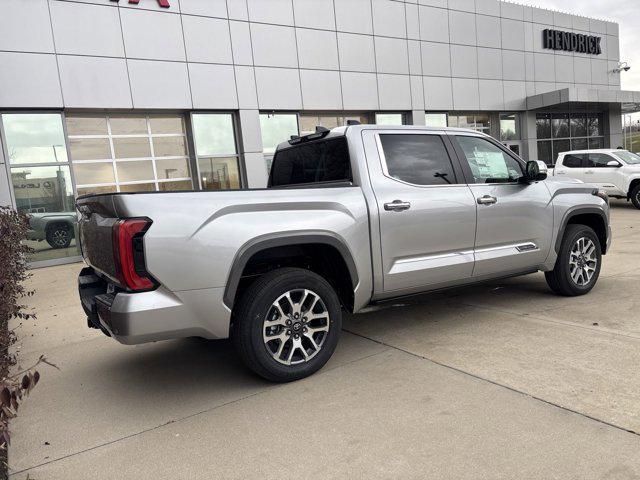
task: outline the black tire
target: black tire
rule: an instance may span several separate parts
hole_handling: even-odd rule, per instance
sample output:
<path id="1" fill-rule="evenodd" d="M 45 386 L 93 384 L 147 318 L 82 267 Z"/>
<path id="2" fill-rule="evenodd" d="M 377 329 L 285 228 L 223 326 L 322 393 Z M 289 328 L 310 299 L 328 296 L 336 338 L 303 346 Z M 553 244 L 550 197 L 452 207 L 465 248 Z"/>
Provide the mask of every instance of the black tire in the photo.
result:
<path id="1" fill-rule="evenodd" d="M 68 226 L 68 224 L 60 223 L 49 226 L 46 231 L 46 241 L 52 248 L 56 249 L 65 248 L 69 247 L 73 238 L 73 229 Z"/>
<path id="2" fill-rule="evenodd" d="M 640 209 L 640 184 L 637 184 L 632 190 L 630 194 L 630 198 L 634 206 L 638 209 Z"/>
<path id="3" fill-rule="evenodd" d="M 341 305 L 336 292 L 324 278 L 310 271 L 298 268 L 281 268 L 265 274 L 252 283 L 242 296 L 234 311 L 231 335 L 237 351 L 246 366 L 265 379 L 275 382 L 290 382 L 309 376 L 324 366 L 335 350 L 340 336 L 342 321 Z M 293 334 L 293 328 L 304 328 L 307 333 L 305 325 L 313 329 L 311 322 L 303 325 L 305 302 L 295 296 L 305 288 L 321 299 L 320 305 L 328 315 L 327 319 L 318 320 L 329 326 L 328 331 L 310 334 L 320 343 L 320 348 L 316 350 L 309 343 L 308 334 L 296 336 L 310 348 L 304 347 L 304 351 L 285 346 L 282 354 L 285 358 L 292 349 L 300 357 L 312 350 L 316 352 L 312 357 L 297 364 L 283 364 L 273 356 L 278 354 L 269 349 L 278 350 L 280 340 L 271 341 L 268 346 L 263 337 L 267 328 L 279 329 L 280 334 Z M 264 323 L 268 315 L 272 314 L 277 319 L 281 318 L 273 304 L 286 292 L 291 292 L 291 298 L 299 301 L 301 314 L 291 327 L 281 325 L 265 328 Z M 285 317 L 289 323 L 293 318 L 293 312 Z M 283 313 L 290 304 L 284 299 Z M 285 342 L 293 341 L 293 336 L 289 336 Z"/>
<path id="4" fill-rule="evenodd" d="M 567 226 L 561 245 L 554 269 L 545 273 L 545 278 L 551 290 L 560 295 L 567 296 L 577 296 L 586 294 L 594 287 L 598 279 L 602 262 L 601 244 L 593 229 L 587 226 L 583 225 L 572 224 Z M 583 278 L 584 284 L 580 284 L 572 279 L 570 261 L 571 251 L 580 239 L 586 239 L 592 241 L 595 247 L 593 254 L 597 262 L 595 266 L 595 270 L 588 282 Z"/>

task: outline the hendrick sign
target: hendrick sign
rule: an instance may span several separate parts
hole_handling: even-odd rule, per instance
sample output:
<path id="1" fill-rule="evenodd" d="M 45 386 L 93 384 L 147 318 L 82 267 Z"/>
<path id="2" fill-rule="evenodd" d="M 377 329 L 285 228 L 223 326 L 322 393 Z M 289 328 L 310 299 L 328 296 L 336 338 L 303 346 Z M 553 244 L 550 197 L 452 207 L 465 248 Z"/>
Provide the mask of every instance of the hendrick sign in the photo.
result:
<path id="1" fill-rule="evenodd" d="M 601 37 L 549 29 L 543 30 L 543 47 L 547 49 L 570 51 L 598 55 L 602 53 L 600 43 Z"/>

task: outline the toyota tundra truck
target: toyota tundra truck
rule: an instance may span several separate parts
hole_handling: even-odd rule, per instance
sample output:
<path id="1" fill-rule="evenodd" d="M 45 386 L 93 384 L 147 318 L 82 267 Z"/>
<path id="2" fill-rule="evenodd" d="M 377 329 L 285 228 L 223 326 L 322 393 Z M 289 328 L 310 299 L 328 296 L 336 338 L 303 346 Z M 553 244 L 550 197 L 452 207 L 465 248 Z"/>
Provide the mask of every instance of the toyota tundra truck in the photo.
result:
<path id="1" fill-rule="evenodd" d="M 257 374 L 271 381 L 287 382 L 307 376 L 321 368 L 334 352 L 340 336 L 343 312 L 356 313 L 368 305 L 418 293 L 543 271 L 551 291 L 564 296 L 584 295 L 594 287 L 611 240 L 607 193 L 573 179 L 547 180 L 544 162 L 525 162 L 490 136 L 464 129 L 400 126 L 352 125 L 329 130 L 319 127 L 310 135 L 292 138 L 276 147 L 267 188 L 220 191 L 97 194 L 77 198 L 80 242 L 87 266 L 79 274 L 79 293 L 89 324 L 126 345 L 183 337 L 232 338 L 241 359 Z"/>

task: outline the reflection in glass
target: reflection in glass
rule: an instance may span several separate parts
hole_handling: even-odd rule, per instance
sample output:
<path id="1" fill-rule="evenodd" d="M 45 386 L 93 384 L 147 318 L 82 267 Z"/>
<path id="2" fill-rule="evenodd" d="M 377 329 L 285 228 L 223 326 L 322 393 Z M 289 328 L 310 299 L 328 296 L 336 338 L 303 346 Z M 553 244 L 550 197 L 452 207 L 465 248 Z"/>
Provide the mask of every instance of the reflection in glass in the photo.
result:
<path id="1" fill-rule="evenodd" d="M 264 154 L 273 154 L 278 144 L 285 141 L 289 140 L 292 135 L 299 135 L 297 114 L 260 114 L 260 119 L 263 148 Z"/>
<path id="2" fill-rule="evenodd" d="M 96 160 L 111 159 L 112 157 L 108 138 L 69 138 L 69 144 L 72 161 L 91 160 Z"/>
<path id="3" fill-rule="evenodd" d="M 517 140 L 520 138 L 518 124 L 518 118 L 517 114 L 501 114 L 500 117 L 500 139 L 504 141 L 513 140 Z"/>
<path id="4" fill-rule="evenodd" d="M 116 185 L 110 185 L 108 186 L 103 186 L 83 187 L 77 188 L 77 197 L 84 195 L 93 194 L 97 194 L 116 193 Z"/>
<path id="5" fill-rule="evenodd" d="M 156 160 L 156 170 L 158 179 L 183 178 L 189 178 L 190 176 L 188 161 L 187 159 L 162 159 L 160 160 Z"/>
<path id="6" fill-rule="evenodd" d="M 572 114 L 570 121 L 571 137 L 583 137 L 587 136 L 587 120 L 586 116 L 579 114 Z"/>
<path id="7" fill-rule="evenodd" d="M 170 136 L 168 137 L 153 137 L 154 157 L 173 156 L 187 156 L 187 149 L 184 136 Z"/>
<path id="8" fill-rule="evenodd" d="M 240 181 L 238 165 L 238 161 L 236 157 L 230 157 L 224 158 L 219 157 L 215 158 L 199 158 L 198 163 L 202 188 L 204 190 L 215 190 L 240 189 Z"/>
<path id="9" fill-rule="evenodd" d="M 147 123 L 146 117 L 142 116 L 135 116 L 127 115 L 129 116 L 115 117 L 110 117 L 109 120 L 112 135 L 117 135 L 148 134 Z"/>
<path id="10" fill-rule="evenodd" d="M 403 114 L 399 113 L 395 114 L 387 114 L 377 113 L 375 116 L 375 123 L 378 125 L 388 125 L 392 126 L 399 125 L 403 125 Z"/>
<path id="11" fill-rule="evenodd" d="M 571 149 L 574 150 L 583 150 L 588 149 L 588 142 L 587 138 L 576 138 L 571 140 Z"/>
<path id="12" fill-rule="evenodd" d="M 155 183 L 138 183 L 136 184 L 132 184 L 120 185 L 120 192 L 130 193 L 143 192 L 151 192 L 155 191 Z"/>
<path id="13" fill-rule="evenodd" d="M 32 163 L 64 163 L 68 161 L 62 122 L 60 114 L 2 114 L 9 163 L 13 165 Z"/>
<path id="14" fill-rule="evenodd" d="M 133 158 L 141 158 L 150 157 L 151 153 L 149 139 L 146 137 L 136 137 L 132 138 L 113 138 L 114 155 L 116 159 Z"/>
<path id="15" fill-rule="evenodd" d="M 197 156 L 236 154 L 235 138 L 232 117 L 230 114 L 194 114 L 192 117 Z"/>
<path id="16" fill-rule="evenodd" d="M 74 204 L 74 199 L 69 166 L 51 166 L 41 167 L 11 167 L 11 178 L 18 211 L 27 214 L 29 221 L 29 229 L 27 235 L 27 244 L 35 250 L 31 261 L 50 260 L 69 256 L 78 255 L 76 236 L 76 226 L 77 220 Z"/>
<path id="17" fill-rule="evenodd" d="M 431 127 L 447 127 L 447 113 L 426 113 L 425 116 L 425 125 Z"/>
<path id="18" fill-rule="evenodd" d="M 604 148 L 604 139 L 601 137 L 597 138 L 589 138 L 588 142 L 589 144 L 589 149 L 599 149 Z"/>
<path id="19" fill-rule="evenodd" d="M 76 183 L 81 185 L 85 184 L 86 185 L 108 183 L 114 183 L 115 180 L 112 162 L 105 162 L 87 163 L 82 162 L 74 164 L 74 172 Z"/>
<path id="20" fill-rule="evenodd" d="M 541 139 L 551 138 L 551 116 L 548 114 L 538 114 L 536 118 L 536 138 Z"/>
<path id="21" fill-rule="evenodd" d="M 158 186 L 159 191 L 185 191 L 192 190 L 193 188 L 191 180 L 186 180 L 182 181 L 159 182 Z"/>
<path id="22" fill-rule="evenodd" d="M 108 135 L 106 116 L 80 116 L 66 115 L 67 134 L 71 136 L 78 135 Z"/>
<path id="23" fill-rule="evenodd" d="M 116 162 L 117 175 L 120 182 L 125 182 L 147 180 L 153 180 L 154 178 L 152 160 L 142 160 L 140 161 L 134 161 Z"/>
<path id="24" fill-rule="evenodd" d="M 149 121 L 152 134 L 182 134 L 184 131 L 184 119 L 180 116 L 150 116 Z"/>
<path id="25" fill-rule="evenodd" d="M 559 153 L 565 152 L 571 150 L 570 144 L 570 140 L 568 139 L 565 139 L 561 140 L 554 140 L 553 143 L 553 156 L 554 164 L 557 159 Z"/>
<path id="26" fill-rule="evenodd" d="M 603 135 L 602 128 L 602 123 L 598 114 L 597 116 L 589 117 L 587 121 L 587 128 L 589 136 L 599 136 Z"/>
<path id="27" fill-rule="evenodd" d="M 568 114 L 554 114 L 552 118 L 552 134 L 553 138 L 567 138 L 570 136 L 569 129 L 569 121 Z"/>
<path id="28" fill-rule="evenodd" d="M 552 160 L 551 141 L 548 140 L 544 141 L 538 141 L 537 144 L 538 154 L 537 159 L 544 162 L 548 165 L 552 165 L 555 163 L 555 159 Z"/>

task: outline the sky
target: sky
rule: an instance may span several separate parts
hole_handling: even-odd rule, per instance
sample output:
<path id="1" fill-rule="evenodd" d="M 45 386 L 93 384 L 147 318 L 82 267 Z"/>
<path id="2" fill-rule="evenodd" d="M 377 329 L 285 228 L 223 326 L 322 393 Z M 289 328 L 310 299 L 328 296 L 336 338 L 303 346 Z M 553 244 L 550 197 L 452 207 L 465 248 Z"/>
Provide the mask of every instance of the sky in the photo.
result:
<path id="1" fill-rule="evenodd" d="M 617 22 L 620 27 L 620 39 L 621 61 L 626 61 L 631 67 L 630 72 L 621 72 L 621 88 L 625 90 L 640 90 L 640 0 L 525 0 L 524 3 L 539 7 L 553 9 L 565 12 Z M 640 119 L 640 113 L 633 116 Z"/>

